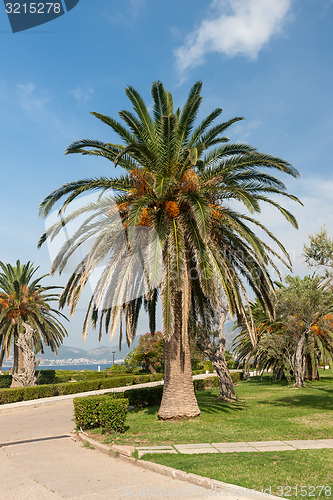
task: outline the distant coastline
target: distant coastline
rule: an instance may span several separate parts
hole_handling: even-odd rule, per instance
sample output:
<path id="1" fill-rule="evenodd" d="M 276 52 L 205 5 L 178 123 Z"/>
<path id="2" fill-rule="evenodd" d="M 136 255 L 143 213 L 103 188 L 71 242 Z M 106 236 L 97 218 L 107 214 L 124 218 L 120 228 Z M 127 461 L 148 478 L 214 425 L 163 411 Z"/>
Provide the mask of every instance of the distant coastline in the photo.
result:
<path id="1" fill-rule="evenodd" d="M 62 364 L 52 365 L 39 365 L 37 369 L 48 370 L 46 369 L 55 370 L 70 370 L 81 371 L 85 370 L 100 371 L 104 371 L 108 368 L 111 368 L 113 362 L 109 363 L 103 364 L 99 362 L 98 363 L 82 364 L 66 364 L 60 365 Z M 116 360 L 115 363 L 116 365 Z"/>

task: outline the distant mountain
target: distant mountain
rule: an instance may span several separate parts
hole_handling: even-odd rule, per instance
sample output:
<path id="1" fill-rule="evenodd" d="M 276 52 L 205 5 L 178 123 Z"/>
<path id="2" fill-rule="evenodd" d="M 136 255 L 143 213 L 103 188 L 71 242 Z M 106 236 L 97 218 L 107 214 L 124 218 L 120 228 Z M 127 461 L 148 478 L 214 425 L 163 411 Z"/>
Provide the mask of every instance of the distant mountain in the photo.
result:
<path id="1" fill-rule="evenodd" d="M 126 343 L 122 345 L 122 349 L 120 352 L 118 346 L 109 346 L 111 347 L 102 346 L 87 350 L 82 348 L 67 346 L 62 345 L 58 350 L 58 355 L 52 352 L 51 349 L 46 347 L 44 354 L 38 354 L 36 357 L 36 361 L 40 360 L 41 365 L 54 364 L 69 364 L 79 363 L 84 364 L 101 363 L 108 363 L 112 364 L 113 361 L 123 360 L 132 349 L 137 346 L 140 336 L 137 336 L 131 346 L 129 348 Z M 225 324 L 224 330 L 224 334 L 226 338 L 226 349 L 231 350 L 232 343 L 234 339 L 239 333 L 239 329 L 232 330 L 234 323 L 230 321 Z M 13 361 L 12 355 L 7 362 L 4 362 L 3 366 L 11 366 Z"/>
<path id="2" fill-rule="evenodd" d="M 110 347 L 102 346 L 87 350 L 82 348 L 67 346 L 62 345 L 58 350 L 58 356 L 49 348 L 45 346 L 44 353 L 36 355 L 36 359 L 45 362 L 45 360 L 52 361 L 57 361 L 58 364 L 60 360 L 66 361 L 71 360 L 79 360 L 81 363 L 83 359 L 87 362 L 99 362 L 110 363 L 114 360 L 124 359 L 129 352 L 138 344 L 139 337 L 137 337 L 131 346 L 123 345 L 120 352 L 118 346 L 112 346 Z"/>

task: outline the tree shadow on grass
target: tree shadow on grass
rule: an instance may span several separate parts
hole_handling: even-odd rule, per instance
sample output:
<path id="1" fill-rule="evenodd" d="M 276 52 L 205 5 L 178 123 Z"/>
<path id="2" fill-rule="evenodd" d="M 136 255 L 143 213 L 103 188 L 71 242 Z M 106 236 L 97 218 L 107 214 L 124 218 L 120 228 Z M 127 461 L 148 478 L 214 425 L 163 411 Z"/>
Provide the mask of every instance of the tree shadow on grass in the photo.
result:
<path id="1" fill-rule="evenodd" d="M 142 414 L 147 415 L 153 415 L 158 413 L 159 407 L 159 406 L 154 406 L 135 407 L 130 409 L 129 412 L 132 413 L 136 414 L 141 412 Z"/>
<path id="2" fill-rule="evenodd" d="M 198 404 L 202 413 L 228 413 L 243 410 L 247 408 L 247 405 L 244 400 L 239 400 L 230 402 L 218 400 L 216 391 L 205 390 L 205 391 L 200 393 L 200 395 L 197 395 Z M 130 412 L 137 414 L 141 412 L 144 415 L 157 415 L 160 406 L 147 406 L 142 408 L 140 407 L 131 408 Z"/>
<path id="3" fill-rule="evenodd" d="M 287 406 L 308 407 L 314 409 L 333 410 L 333 401 L 332 392 L 329 394 L 330 391 L 322 389 L 326 394 L 302 394 L 298 393 L 278 399 L 272 400 L 266 400 L 258 401 L 258 403 L 263 404 L 274 406 Z"/>
<path id="4" fill-rule="evenodd" d="M 266 374 L 262 376 L 258 375 L 250 378 L 245 381 L 247 385 L 264 386 L 269 386 L 267 387 L 276 386 L 286 387 L 289 385 L 287 379 L 273 380 L 273 379 L 270 375 Z"/>
<path id="5" fill-rule="evenodd" d="M 198 402 L 201 412 L 210 414 L 215 413 L 228 413 L 245 410 L 247 408 L 247 404 L 242 400 L 238 400 L 230 402 L 218 400 L 216 396 L 216 392 L 212 392 L 207 389 L 203 394 L 198 395 Z"/>

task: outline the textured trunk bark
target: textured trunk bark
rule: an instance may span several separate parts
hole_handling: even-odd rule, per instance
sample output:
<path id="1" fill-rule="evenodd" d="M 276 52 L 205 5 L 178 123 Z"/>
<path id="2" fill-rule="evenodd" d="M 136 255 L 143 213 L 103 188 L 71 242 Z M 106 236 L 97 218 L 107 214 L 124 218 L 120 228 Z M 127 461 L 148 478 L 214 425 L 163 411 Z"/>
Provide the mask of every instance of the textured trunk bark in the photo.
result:
<path id="1" fill-rule="evenodd" d="M 36 384 L 35 369 L 35 356 L 33 348 L 33 339 L 34 329 L 29 325 L 23 322 L 23 326 L 26 332 L 21 332 L 15 342 L 14 347 L 14 369 L 13 371 L 11 387 L 16 387 L 31 386 Z"/>
<path id="2" fill-rule="evenodd" d="M 318 368 L 318 364 L 316 363 L 314 364 L 312 359 L 309 355 L 306 359 L 305 375 L 305 379 L 308 380 L 320 380 L 320 378 Z"/>
<path id="3" fill-rule="evenodd" d="M 146 363 L 148 368 L 150 372 L 150 373 L 155 374 L 156 372 L 156 371 L 152 364 L 150 360 L 148 360 L 150 359 L 146 360 Z"/>
<path id="4" fill-rule="evenodd" d="M 17 345 L 16 340 L 14 343 L 14 355 L 13 368 L 12 377 L 11 388 L 19 387 L 23 387 L 24 385 L 21 380 L 21 378 L 24 374 L 24 367 L 23 352 L 22 348 Z"/>
<path id="5" fill-rule="evenodd" d="M 293 368 L 295 383 L 293 384 L 297 387 L 304 387 L 305 385 L 304 379 L 305 369 L 305 364 L 304 360 L 303 349 L 306 337 L 306 332 L 303 332 L 300 337 L 297 344 L 295 352 L 293 358 Z"/>
<path id="6" fill-rule="evenodd" d="M 219 399 L 228 400 L 237 400 L 235 393 L 233 381 L 232 381 L 225 357 L 225 346 L 226 340 L 223 331 L 228 312 L 226 308 L 222 308 L 218 329 L 218 346 L 217 346 L 207 338 L 197 340 L 197 345 L 208 357 L 217 373 L 220 393 Z"/>
<path id="7" fill-rule="evenodd" d="M 175 328 L 172 337 L 168 340 L 164 340 L 164 386 L 161 404 L 158 414 L 158 418 L 164 420 L 180 419 L 196 417 L 200 415 L 200 410 L 198 406 L 193 386 L 189 337 L 187 329 L 182 335 L 182 310 L 183 304 L 181 292 L 176 292 L 173 300 Z"/>
<path id="8" fill-rule="evenodd" d="M 218 349 L 214 344 L 207 340 L 198 340 L 197 343 L 198 347 L 207 355 L 213 366 L 216 371 L 218 379 L 220 393 L 219 395 L 219 399 L 228 400 L 237 400 L 235 393 L 234 386 L 225 358 L 225 343 L 220 345 Z"/>

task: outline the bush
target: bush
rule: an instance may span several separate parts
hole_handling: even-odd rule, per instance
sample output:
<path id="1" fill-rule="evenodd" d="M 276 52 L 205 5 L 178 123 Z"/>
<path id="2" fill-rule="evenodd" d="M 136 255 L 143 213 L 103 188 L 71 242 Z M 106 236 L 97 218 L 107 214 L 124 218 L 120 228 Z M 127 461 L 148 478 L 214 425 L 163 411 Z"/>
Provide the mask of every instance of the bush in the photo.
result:
<path id="1" fill-rule="evenodd" d="M 212 361 L 207 360 L 204 365 L 204 369 L 205 371 L 208 370 L 209 372 L 213 372 L 214 370 L 214 368 L 211 362 Z"/>
<path id="2" fill-rule="evenodd" d="M 128 399 L 131 406 L 141 407 L 148 406 L 155 406 L 160 404 L 161 402 L 163 390 L 163 386 L 155 386 L 157 387 L 138 388 L 125 391 L 124 396 Z"/>
<path id="3" fill-rule="evenodd" d="M 91 396 L 87 397 L 74 399 L 74 415 L 76 424 L 78 428 L 87 429 L 101 427 L 110 432 L 124 432 L 124 427 L 129 401 L 125 398 L 114 398 L 107 396 Z"/>
<path id="4" fill-rule="evenodd" d="M 55 381 L 56 374 L 55 370 L 51 369 L 48 369 L 44 370 L 36 370 L 36 372 L 37 384 L 40 385 L 53 384 Z"/>
<path id="5" fill-rule="evenodd" d="M 11 384 L 12 378 L 12 376 L 10 375 L 1 375 L 0 378 L 0 388 L 9 388 Z"/>
<path id="6" fill-rule="evenodd" d="M 218 377 L 214 377 L 210 377 L 202 380 L 196 380 L 194 381 L 194 385 L 195 391 L 200 391 L 212 388 L 219 387 L 218 381 Z M 230 373 L 231 378 L 234 384 L 240 382 L 242 379 L 242 373 L 240 372 L 232 372 L 234 373 Z"/>
<path id="7" fill-rule="evenodd" d="M 40 385 L 29 387 L 6 389 L 0 389 L 0 404 L 10 403 L 25 400 L 54 396 L 71 394 L 118 387 L 138 384 L 163 379 L 163 374 L 149 374 L 147 375 L 130 375 L 114 377 L 101 377 L 90 380 L 83 380 L 76 382 L 69 382 L 47 385 Z"/>
<path id="8" fill-rule="evenodd" d="M 16 402 L 21 401 L 24 399 L 24 388 L 10 388 L 8 389 L 4 389 L 0 390 L 0 404 L 12 403 Z"/>

